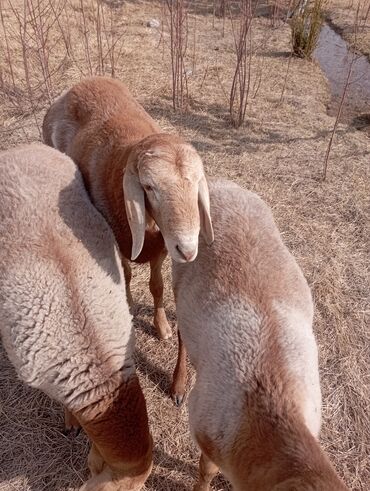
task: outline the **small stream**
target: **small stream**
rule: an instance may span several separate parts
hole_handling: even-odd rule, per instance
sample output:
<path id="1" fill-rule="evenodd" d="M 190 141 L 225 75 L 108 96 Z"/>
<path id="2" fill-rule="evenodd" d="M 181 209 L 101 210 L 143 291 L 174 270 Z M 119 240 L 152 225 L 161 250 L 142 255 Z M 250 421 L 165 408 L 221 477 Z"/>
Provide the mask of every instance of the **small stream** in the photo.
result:
<path id="1" fill-rule="evenodd" d="M 314 55 L 328 79 L 331 87 L 332 98 L 328 108 L 328 113 L 336 116 L 353 56 L 356 58 L 353 64 L 350 80 L 347 90 L 340 121 L 350 124 L 358 129 L 363 129 L 370 133 L 370 64 L 367 57 L 353 53 L 349 48 L 345 40 L 331 28 L 327 23 L 322 28 Z"/>

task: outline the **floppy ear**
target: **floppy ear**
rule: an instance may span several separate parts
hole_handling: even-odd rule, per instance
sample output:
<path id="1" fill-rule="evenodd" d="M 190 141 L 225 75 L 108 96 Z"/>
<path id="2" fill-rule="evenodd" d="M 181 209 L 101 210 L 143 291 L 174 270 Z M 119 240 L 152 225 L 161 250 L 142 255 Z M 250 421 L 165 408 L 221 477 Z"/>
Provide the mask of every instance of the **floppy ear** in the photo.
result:
<path id="1" fill-rule="evenodd" d="M 214 240 L 214 235 L 210 213 L 210 203 L 208 187 L 207 182 L 205 177 L 203 176 L 199 183 L 198 200 L 200 219 L 200 230 L 204 238 L 207 245 L 211 245 Z"/>
<path id="2" fill-rule="evenodd" d="M 144 242 L 146 221 L 145 220 L 145 203 L 144 192 L 139 181 L 138 176 L 132 169 L 126 168 L 123 179 L 123 183 L 124 199 L 126 211 L 132 236 L 132 243 L 131 260 L 135 260 L 139 255 L 142 249 Z"/>

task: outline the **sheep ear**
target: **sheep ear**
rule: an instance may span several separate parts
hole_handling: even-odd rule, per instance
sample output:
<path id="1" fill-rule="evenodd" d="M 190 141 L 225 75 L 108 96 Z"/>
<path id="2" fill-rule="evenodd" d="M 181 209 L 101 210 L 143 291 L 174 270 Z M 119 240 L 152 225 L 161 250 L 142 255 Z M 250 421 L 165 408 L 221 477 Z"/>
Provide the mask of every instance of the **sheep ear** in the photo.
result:
<path id="1" fill-rule="evenodd" d="M 210 213 L 210 201 L 208 187 L 207 182 L 204 176 L 203 176 L 199 183 L 198 200 L 199 209 L 200 217 L 200 229 L 203 236 L 207 245 L 211 245 L 214 240 L 214 235 Z"/>
<path id="2" fill-rule="evenodd" d="M 133 172 L 130 168 L 126 168 L 123 179 L 123 183 L 124 199 L 127 217 L 129 222 L 132 238 L 132 243 L 131 260 L 135 260 L 139 255 L 143 247 L 144 242 L 146 221 L 145 220 L 145 203 L 144 192 L 139 181 L 137 173 Z"/>

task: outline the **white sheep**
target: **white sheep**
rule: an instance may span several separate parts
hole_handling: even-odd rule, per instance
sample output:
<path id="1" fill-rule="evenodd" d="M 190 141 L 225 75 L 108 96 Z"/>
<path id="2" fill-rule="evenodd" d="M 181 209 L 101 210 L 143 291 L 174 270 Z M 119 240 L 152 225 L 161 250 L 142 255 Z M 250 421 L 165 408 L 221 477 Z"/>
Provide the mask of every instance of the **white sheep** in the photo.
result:
<path id="1" fill-rule="evenodd" d="M 198 256 L 192 264 L 183 265 L 173 262 L 173 284 L 176 302 L 179 331 L 196 371 L 196 381 L 189 398 L 189 417 L 192 434 L 201 449 L 200 476 L 193 490 L 208 491 L 212 479 L 219 467 L 230 481 L 235 491 L 337 491 L 347 489 L 337 476 L 317 440 L 320 428 L 321 400 L 316 343 L 312 330 L 313 309 L 310 290 L 299 267 L 283 243 L 269 208 L 254 194 L 244 190 L 235 184 L 221 180 L 211 180 L 209 184 L 212 221 L 216 238 L 210 248 L 200 239 Z M 173 397 L 180 403 L 183 396 L 186 376 L 185 349 L 182 345 L 172 387 Z"/>
<path id="2" fill-rule="evenodd" d="M 149 432 L 145 401 L 135 372 L 134 357 L 134 335 L 125 295 L 124 277 L 113 234 L 103 218 L 91 203 L 85 190 L 81 175 L 71 159 L 51 148 L 40 144 L 32 144 L 0 153 L 0 332 L 5 349 L 20 378 L 27 384 L 44 392 L 65 406 L 68 416 L 72 415 L 80 423 L 92 442 L 89 458 L 89 466 L 93 476 L 81 489 L 85 491 L 119 491 L 140 489 L 151 470 L 152 460 L 152 441 Z"/>
<path id="3" fill-rule="evenodd" d="M 197 255 L 199 230 L 203 233 L 207 243 L 212 243 L 213 235 L 209 212 L 209 195 L 201 159 L 194 148 L 178 136 L 162 133 L 159 127 L 134 98 L 122 82 L 104 77 L 94 77 L 80 82 L 56 100 L 45 116 L 43 126 L 44 142 L 64 152 L 78 164 L 93 203 L 106 219 L 112 228 L 122 255 L 129 303 L 132 302 L 129 285 L 131 278 L 130 259 L 140 263 L 150 262 L 151 273 L 149 286 L 154 300 L 154 324 L 160 338 L 165 339 L 171 336 L 171 330 L 166 317 L 163 305 L 163 282 L 161 270 L 167 249 L 173 260 L 180 262 L 191 262 Z"/>

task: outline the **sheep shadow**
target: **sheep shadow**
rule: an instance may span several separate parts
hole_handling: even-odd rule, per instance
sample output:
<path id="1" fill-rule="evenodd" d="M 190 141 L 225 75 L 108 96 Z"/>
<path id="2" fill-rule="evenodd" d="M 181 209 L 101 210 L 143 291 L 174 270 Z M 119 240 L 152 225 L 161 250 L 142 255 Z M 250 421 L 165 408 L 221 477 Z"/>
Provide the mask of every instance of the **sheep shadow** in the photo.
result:
<path id="1" fill-rule="evenodd" d="M 198 475 L 198 462 L 196 465 L 186 462 L 167 453 L 158 445 L 154 448 L 153 457 L 154 465 L 171 470 L 175 469 L 182 474 L 191 477 L 194 484 Z M 191 488 L 180 481 L 161 474 L 157 471 L 152 473 L 146 484 L 157 491 L 166 491 L 170 490 L 183 491 L 190 491 Z M 231 491 L 231 486 L 220 472 L 212 481 L 212 489 L 216 489 L 219 491 Z"/>
<path id="2" fill-rule="evenodd" d="M 22 482 L 22 489 L 33 491 L 58 491 L 72 487 L 78 488 L 88 476 L 87 455 L 89 446 L 87 437 L 82 432 L 75 438 L 70 438 L 63 435 L 63 410 L 61 406 L 39 391 L 29 388 L 18 379 L 14 369 L 10 363 L 2 346 L 0 344 L 0 482 L 4 484 L 14 482 Z"/>
<path id="3" fill-rule="evenodd" d="M 61 406 L 44 394 L 25 385 L 18 378 L 3 349 L 0 344 L 0 481 L 3 485 L 22 482 L 22 489 L 32 491 L 56 491 L 79 488 L 89 477 L 87 458 L 89 447 L 88 439 L 83 432 L 74 438 L 63 435 L 63 411 Z M 157 467 L 148 479 L 147 486 L 158 491 L 166 491 L 170 490 L 187 491 L 189 488 L 179 481 L 161 473 L 160 468 L 178 472 L 196 478 L 197 467 L 169 454 L 157 443 L 154 448 L 153 457 L 154 463 Z M 167 395 L 170 378 L 168 373 L 152 364 L 143 353 L 137 352 L 139 369 L 151 372 L 150 378 L 154 383 L 159 380 L 158 386 Z"/>
<path id="4" fill-rule="evenodd" d="M 171 366 L 169 371 L 164 369 L 157 364 L 153 363 L 148 355 L 143 350 L 139 348 L 137 343 L 135 354 L 136 365 L 137 369 L 143 376 L 148 378 L 156 387 L 156 388 L 166 396 L 169 397 L 170 393 L 170 388 L 172 381 L 172 371 L 175 366 L 177 347 L 176 324 L 176 317 L 175 312 L 171 309 L 166 310 L 168 320 L 173 329 L 173 336 L 168 340 L 164 341 L 160 340 L 152 323 L 146 320 L 146 318 L 152 319 L 153 315 L 153 307 L 143 304 L 136 304 L 134 308 L 134 314 L 133 323 L 135 330 L 139 330 L 148 338 L 152 338 L 156 339 L 166 352 L 170 351 L 172 353 L 173 367 Z"/>
<path id="5" fill-rule="evenodd" d="M 144 376 L 148 378 L 159 391 L 163 393 L 166 397 L 170 398 L 170 389 L 172 381 L 172 377 L 168 371 L 163 369 L 156 365 L 140 350 L 136 348 L 135 354 L 135 358 L 137 370 Z"/>

